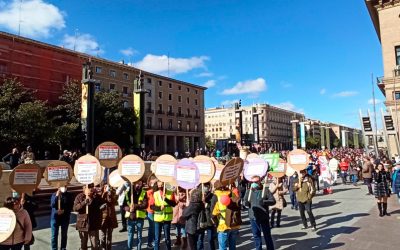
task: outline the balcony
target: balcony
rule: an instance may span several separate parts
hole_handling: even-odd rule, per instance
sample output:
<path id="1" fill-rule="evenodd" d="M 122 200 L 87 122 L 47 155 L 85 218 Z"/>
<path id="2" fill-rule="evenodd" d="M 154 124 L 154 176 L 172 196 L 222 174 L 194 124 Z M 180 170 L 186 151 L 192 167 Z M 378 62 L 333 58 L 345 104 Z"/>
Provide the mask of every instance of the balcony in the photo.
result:
<path id="1" fill-rule="evenodd" d="M 159 111 L 158 109 L 157 114 L 164 114 L 164 111 L 160 110 Z"/>
<path id="2" fill-rule="evenodd" d="M 146 109 L 146 113 L 150 113 L 153 114 L 154 112 L 154 110 L 150 109 Z"/>
<path id="3" fill-rule="evenodd" d="M 177 115 L 175 116 L 180 117 L 184 117 L 184 114 L 182 113 L 177 113 Z"/>
<path id="4" fill-rule="evenodd" d="M 192 118 L 193 116 L 189 114 L 185 116 L 187 117 L 185 118 Z"/>
<path id="5" fill-rule="evenodd" d="M 175 115 L 174 112 L 170 111 L 168 111 L 167 114 L 169 116 L 174 116 Z"/>
<path id="6" fill-rule="evenodd" d="M 193 117 L 196 119 L 200 119 L 200 116 L 196 115 Z"/>

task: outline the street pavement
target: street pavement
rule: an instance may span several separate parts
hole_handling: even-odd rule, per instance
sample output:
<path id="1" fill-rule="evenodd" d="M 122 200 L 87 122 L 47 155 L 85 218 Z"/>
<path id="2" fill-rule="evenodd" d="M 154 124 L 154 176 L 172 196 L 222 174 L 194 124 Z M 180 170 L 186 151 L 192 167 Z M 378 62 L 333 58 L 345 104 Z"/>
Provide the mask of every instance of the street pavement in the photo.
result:
<path id="1" fill-rule="evenodd" d="M 339 184 L 333 187 L 334 193 L 330 195 L 317 194 L 313 201 L 313 210 L 318 229 L 315 233 L 310 230 L 302 230 L 301 220 L 299 216 L 299 212 L 290 208 L 290 201 L 282 213 L 281 227 L 271 229 L 276 249 L 365 249 L 379 249 L 384 250 L 399 249 L 400 243 L 400 206 L 396 199 L 393 195 L 389 201 L 388 211 L 391 212 L 391 216 L 379 218 L 374 196 L 366 195 L 368 189 L 363 185 L 356 186 Z M 50 241 L 51 233 L 48 216 L 38 218 L 38 227 L 34 232 L 36 242 L 30 249 L 50 249 Z M 254 242 L 246 212 L 244 210 L 243 215 L 244 226 L 242 225 L 238 239 L 237 250 L 254 249 Z M 72 217 L 68 237 L 68 249 L 79 249 L 80 241 L 75 226 L 75 216 Z M 126 243 L 127 233 L 119 233 L 117 228 L 113 234 L 113 249 L 126 249 Z M 143 234 L 143 242 L 147 242 L 147 222 Z M 176 235 L 176 230 L 171 230 L 173 243 Z M 165 249 L 165 245 L 161 244 L 161 249 Z M 291 200 L 286 195 L 286 201 Z M 146 249 L 146 243 L 142 249 Z"/>

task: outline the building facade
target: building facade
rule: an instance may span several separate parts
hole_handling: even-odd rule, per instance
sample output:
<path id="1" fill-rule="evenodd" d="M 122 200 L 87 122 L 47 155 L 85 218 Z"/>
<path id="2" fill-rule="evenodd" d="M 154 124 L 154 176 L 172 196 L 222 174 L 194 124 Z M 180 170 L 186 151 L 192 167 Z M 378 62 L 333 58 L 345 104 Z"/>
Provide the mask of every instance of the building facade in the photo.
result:
<path id="1" fill-rule="evenodd" d="M 400 0 L 365 0 L 366 5 L 368 10 L 382 48 L 383 66 L 384 76 L 380 77 L 377 82 L 378 86 L 386 98 L 385 103 L 387 113 L 391 115 L 398 133 L 400 125 L 399 105 L 398 101 L 400 98 L 400 17 Z M 387 144 L 392 155 L 399 154 L 396 140 L 392 137 L 388 139 Z"/>
<path id="2" fill-rule="evenodd" d="M 125 107 L 132 107 L 134 102 L 134 79 L 142 72 L 145 89 L 150 91 L 145 96 L 145 144 L 147 149 L 160 153 L 168 153 L 191 151 L 204 147 L 204 92 L 206 88 L 185 82 L 140 70 L 120 62 L 116 62 L 74 51 L 11 34 L 0 32 L 0 77 L 17 77 L 26 87 L 37 91 L 37 97 L 42 100 L 46 100 L 51 105 L 57 104 L 62 93 L 64 84 L 73 80 L 80 82 L 82 75 L 82 64 L 90 59 L 93 67 L 93 78 L 97 80 L 96 91 L 115 91 L 120 93 Z"/>

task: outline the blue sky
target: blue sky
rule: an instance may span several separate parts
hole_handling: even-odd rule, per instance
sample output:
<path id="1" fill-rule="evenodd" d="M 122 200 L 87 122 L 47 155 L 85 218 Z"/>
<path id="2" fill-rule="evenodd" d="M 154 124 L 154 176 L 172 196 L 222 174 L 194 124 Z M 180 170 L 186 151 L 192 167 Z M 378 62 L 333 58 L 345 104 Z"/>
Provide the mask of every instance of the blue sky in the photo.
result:
<path id="1" fill-rule="evenodd" d="M 209 87 L 205 95 L 206 107 L 216 107 L 240 99 L 244 105 L 262 102 L 302 112 L 311 118 L 359 127 L 358 109 L 365 111 L 373 108 L 369 102 L 371 98 L 371 72 L 376 76 L 382 76 L 381 47 L 363 0 L 347 0 L 325 1 L 319 0 L 297 1 L 293 0 L 243 1 L 234 0 L 184 1 L 152 0 L 76 1 L 24 0 L 0 1 L 0 30 L 18 34 L 18 22 L 21 35 L 42 41 L 75 49 L 116 61 L 123 59 L 137 67 L 168 76 L 167 55 L 170 59 L 169 77 Z M 380 91 L 375 87 L 378 103 L 384 99 Z"/>

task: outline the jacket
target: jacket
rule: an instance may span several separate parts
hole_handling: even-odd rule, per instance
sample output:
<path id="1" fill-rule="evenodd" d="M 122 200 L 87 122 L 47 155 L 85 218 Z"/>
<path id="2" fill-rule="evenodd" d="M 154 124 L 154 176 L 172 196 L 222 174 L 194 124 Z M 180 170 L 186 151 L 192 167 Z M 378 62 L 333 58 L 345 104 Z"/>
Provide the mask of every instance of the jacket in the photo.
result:
<path id="1" fill-rule="evenodd" d="M 186 207 L 186 194 L 181 192 L 180 191 L 178 198 L 178 200 L 175 207 L 173 209 L 173 218 L 171 222 L 173 224 L 177 224 L 184 225 L 185 223 L 185 218 L 181 215 L 183 215 L 183 212 Z"/>
<path id="2" fill-rule="evenodd" d="M 129 220 L 135 220 L 137 219 L 136 212 L 138 210 L 142 210 L 146 211 L 146 210 L 148 207 L 148 199 L 147 194 L 144 196 L 143 201 L 139 203 L 139 198 L 141 194 L 142 190 L 141 188 L 138 192 L 138 190 L 134 189 L 133 192 L 133 201 L 134 209 L 130 214 Z M 124 208 L 126 211 L 130 211 L 131 195 L 131 190 L 130 190 L 126 193 L 124 203 Z"/>
<path id="3" fill-rule="evenodd" d="M 372 174 L 374 170 L 374 166 L 373 165 L 370 161 L 367 161 L 363 163 L 362 170 L 362 177 L 365 178 L 372 178 Z"/>
<path id="4" fill-rule="evenodd" d="M 308 175 L 307 175 L 302 179 L 301 186 L 294 186 L 294 190 L 296 193 L 296 197 L 298 202 L 304 203 L 312 200 L 312 199 L 315 194 L 315 189 L 314 184 L 311 177 Z M 299 179 L 296 179 L 295 183 L 299 183 Z"/>
<path id="5" fill-rule="evenodd" d="M 116 195 L 118 195 L 118 204 L 119 206 L 123 206 L 124 204 L 125 196 L 126 192 L 129 192 L 130 188 L 130 184 L 127 182 L 123 183 L 120 187 L 119 186 L 116 192 Z"/>
<path id="6" fill-rule="evenodd" d="M 23 208 L 28 212 L 31 222 L 32 228 L 36 228 L 37 226 L 36 218 L 34 212 L 38 209 L 38 205 L 37 204 L 34 200 L 32 196 L 29 196 L 29 195 L 25 193 L 24 196 L 25 202 L 24 200 Z"/>
<path id="7" fill-rule="evenodd" d="M 262 192 L 263 192 L 262 188 L 256 189 L 252 189 L 250 198 L 250 202 L 249 200 L 250 190 L 247 190 L 244 198 L 245 204 L 249 209 L 249 219 L 254 219 L 259 223 L 269 223 L 269 206 L 272 206 L 276 204 L 276 201 L 272 194 L 269 190 L 268 187 L 264 187 L 265 191 L 264 192 L 264 196 L 262 196 Z"/>
<path id="8" fill-rule="evenodd" d="M 201 202 L 190 202 L 189 206 L 185 208 L 184 208 L 182 216 L 185 220 L 185 228 L 187 233 L 194 235 L 198 232 L 197 228 L 198 222 L 198 218 L 201 211 L 205 208 L 203 203 Z"/>
<path id="9" fill-rule="evenodd" d="M 240 201 L 240 197 L 236 196 L 232 191 L 219 190 L 215 190 L 215 195 L 216 199 L 211 203 L 215 203 L 213 206 L 212 215 L 214 219 L 213 220 L 218 222 L 217 232 L 224 232 L 228 230 L 239 229 L 240 225 L 232 227 L 227 226 L 232 223 L 232 218 L 228 216 L 227 215 L 227 211 L 228 209 L 232 211 L 240 211 L 241 209 Z M 230 197 L 231 201 L 229 205 L 225 206 L 218 200 L 223 196 L 226 195 Z M 238 216 L 240 216 L 240 213 L 238 213 Z M 237 219 L 242 219 L 240 218 L 234 218 Z"/>
<path id="10" fill-rule="evenodd" d="M 21 155 L 17 154 L 10 153 L 8 154 L 2 158 L 2 161 L 6 163 L 8 162 L 8 164 L 10 167 L 10 169 L 14 169 L 19 164 L 20 160 L 20 156 Z"/>
<path id="11" fill-rule="evenodd" d="M 400 193 L 400 169 L 398 169 L 396 168 L 393 173 L 392 176 L 392 189 L 393 193 L 398 194 Z"/>
<path id="12" fill-rule="evenodd" d="M 25 209 L 21 208 L 16 214 L 16 218 L 18 222 L 16 222 L 16 225 L 14 231 L 11 236 L 1 243 L 3 245 L 7 245 L 9 246 L 18 244 L 24 242 L 28 242 L 31 240 L 32 234 L 32 227 L 29 215 L 27 211 Z"/>
<path id="13" fill-rule="evenodd" d="M 57 198 L 56 193 L 52 194 L 50 203 L 51 207 L 51 221 L 63 222 L 69 224 L 71 212 L 72 212 L 74 201 L 71 193 L 68 192 L 62 193 Z M 58 199 L 60 199 L 60 210 L 64 210 L 64 212 L 60 215 L 58 215 L 58 208 L 59 210 L 58 203 Z"/>
<path id="14" fill-rule="evenodd" d="M 81 231 L 87 232 L 88 231 L 98 230 L 101 228 L 102 218 L 102 213 L 100 210 L 100 206 L 104 203 L 101 198 L 97 193 L 91 198 L 86 199 L 85 193 L 79 193 L 75 199 L 73 209 L 78 213 L 77 215 L 76 230 Z M 88 205 L 88 214 L 86 214 L 86 205 Z"/>
<path id="15" fill-rule="evenodd" d="M 339 166 L 340 170 L 340 171 L 347 172 L 349 169 L 349 163 L 345 161 L 344 162 L 340 162 Z"/>
<path id="16" fill-rule="evenodd" d="M 270 184 L 269 189 L 273 196 L 276 202 L 276 204 L 269 208 L 272 209 L 283 210 L 284 206 L 284 194 L 286 194 L 288 190 L 282 185 L 283 186 L 279 187 L 274 182 Z"/>
<path id="17" fill-rule="evenodd" d="M 101 228 L 104 229 L 113 229 L 118 227 L 118 224 L 115 209 L 116 203 L 115 192 L 111 191 L 107 192 L 104 192 L 102 195 L 103 203 L 107 205 L 103 208 L 102 213 L 102 219 Z"/>

